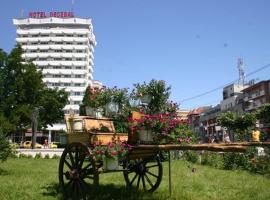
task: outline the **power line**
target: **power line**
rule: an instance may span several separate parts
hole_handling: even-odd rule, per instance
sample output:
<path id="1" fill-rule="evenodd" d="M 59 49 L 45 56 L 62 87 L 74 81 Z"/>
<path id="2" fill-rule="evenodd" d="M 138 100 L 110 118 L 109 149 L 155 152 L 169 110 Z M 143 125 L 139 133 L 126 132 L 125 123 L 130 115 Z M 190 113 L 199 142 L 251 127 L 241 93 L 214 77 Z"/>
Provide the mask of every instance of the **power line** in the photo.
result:
<path id="1" fill-rule="evenodd" d="M 194 96 L 192 97 L 187 98 L 180 101 L 180 103 L 192 100 L 193 99 L 200 98 L 198 97 L 204 96 L 218 90 L 223 88 L 238 81 L 238 79 L 235 80 L 231 82 L 218 87 L 205 92 Z M 270 64 L 266 64 L 268 65 L 263 66 L 252 72 L 251 72 L 245 76 L 247 77 L 252 75 L 269 67 L 270 67 Z"/>

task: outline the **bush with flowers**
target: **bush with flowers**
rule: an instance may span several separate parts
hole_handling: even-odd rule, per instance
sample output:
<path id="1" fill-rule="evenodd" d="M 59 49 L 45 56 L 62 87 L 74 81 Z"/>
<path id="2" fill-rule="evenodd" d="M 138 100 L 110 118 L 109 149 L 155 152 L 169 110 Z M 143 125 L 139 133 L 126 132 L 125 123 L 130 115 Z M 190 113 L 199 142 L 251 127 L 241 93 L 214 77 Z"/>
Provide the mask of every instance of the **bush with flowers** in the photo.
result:
<path id="1" fill-rule="evenodd" d="M 83 105 L 86 106 L 96 109 L 100 108 L 105 105 L 109 100 L 110 97 L 107 91 L 106 87 L 94 87 L 88 86 L 86 89 L 85 94 L 83 100 Z"/>
<path id="2" fill-rule="evenodd" d="M 101 161 L 104 158 L 111 158 L 115 159 L 115 160 L 124 158 L 128 152 L 130 149 L 131 151 L 131 146 L 125 142 L 116 141 L 112 141 L 105 145 L 97 144 L 93 146 L 92 153 L 93 155 L 97 161 Z"/>
<path id="3" fill-rule="evenodd" d="M 180 119 L 175 115 L 177 114 L 170 115 L 172 114 L 164 114 L 148 115 L 144 114 L 140 119 L 135 119 L 129 118 L 130 128 L 131 132 L 134 134 L 145 134 L 141 131 L 147 130 L 151 130 L 153 134 L 154 143 L 172 143 L 181 144 L 190 143 L 194 141 L 195 140 L 194 136 L 190 130 L 188 125 L 187 122 Z"/>

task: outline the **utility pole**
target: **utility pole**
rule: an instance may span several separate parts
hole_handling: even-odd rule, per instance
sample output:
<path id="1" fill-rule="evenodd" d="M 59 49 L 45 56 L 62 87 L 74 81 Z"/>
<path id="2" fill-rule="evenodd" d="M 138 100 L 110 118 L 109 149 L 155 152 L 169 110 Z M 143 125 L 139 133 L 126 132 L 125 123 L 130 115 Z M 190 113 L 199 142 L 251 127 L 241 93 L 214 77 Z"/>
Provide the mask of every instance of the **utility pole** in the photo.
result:
<path id="1" fill-rule="evenodd" d="M 39 112 L 39 110 L 36 106 L 33 110 L 32 115 L 32 149 L 33 149 L 35 148 L 36 140 L 37 124 L 37 120 Z"/>

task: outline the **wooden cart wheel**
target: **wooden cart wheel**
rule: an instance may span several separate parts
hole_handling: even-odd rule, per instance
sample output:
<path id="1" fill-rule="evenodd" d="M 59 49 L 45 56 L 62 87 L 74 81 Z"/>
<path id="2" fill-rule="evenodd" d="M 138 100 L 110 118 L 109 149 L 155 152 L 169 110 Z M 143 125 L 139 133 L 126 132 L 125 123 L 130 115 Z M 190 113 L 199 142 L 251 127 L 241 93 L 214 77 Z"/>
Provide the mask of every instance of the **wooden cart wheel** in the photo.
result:
<path id="1" fill-rule="evenodd" d="M 84 145 L 80 143 L 70 143 L 64 150 L 60 159 L 59 168 L 59 183 L 65 199 L 86 199 L 91 188 L 91 186 L 98 184 L 98 180 L 99 178 L 97 170 L 95 166 L 95 162 L 90 155 L 88 148 Z"/>
<path id="2" fill-rule="evenodd" d="M 147 158 L 131 160 L 127 160 L 123 163 L 124 171 L 124 176 L 127 186 L 136 188 L 137 190 L 142 189 L 147 192 L 153 192 L 157 189 L 160 184 L 161 180 L 162 180 L 163 170 L 162 164 L 158 155 L 155 156 L 151 158 Z"/>

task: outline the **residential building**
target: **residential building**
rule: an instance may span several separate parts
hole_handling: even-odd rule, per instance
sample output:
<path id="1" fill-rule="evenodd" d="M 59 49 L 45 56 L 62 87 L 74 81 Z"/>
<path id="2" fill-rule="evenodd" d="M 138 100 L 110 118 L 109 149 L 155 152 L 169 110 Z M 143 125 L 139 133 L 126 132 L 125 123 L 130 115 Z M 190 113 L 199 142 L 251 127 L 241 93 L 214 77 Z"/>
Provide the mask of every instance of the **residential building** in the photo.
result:
<path id="1" fill-rule="evenodd" d="M 177 111 L 177 115 L 180 119 L 184 120 L 188 120 L 188 115 L 190 111 L 191 110 L 180 109 L 178 110 Z"/>
<path id="2" fill-rule="evenodd" d="M 246 88 L 243 90 L 244 102 L 244 111 L 247 112 L 251 112 L 257 109 L 263 105 L 267 103 L 270 103 L 270 80 L 263 80 L 265 81 L 261 81 L 251 86 Z"/>
<path id="3" fill-rule="evenodd" d="M 223 99 L 220 103 L 221 112 L 222 111 L 232 111 L 237 113 L 241 113 L 242 111 L 242 103 L 241 99 L 242 95 L 242 90 L 247 87 L 249 86 L 247 85 L 245 85 L 233 83 L 223 88 Z"/>
<path id="4" fill-rule="evenodd" d="M 212 107 L 212 106 L 207 109 L 200 114 L 200 120 L 199 118 L 200 128 L 200 137 L 201 141 L 206 142 L 211 142 L 211 138 L 212 140 L 213 138 L 217 141 L 221 141 L 223 136 L 222 133 L 222 129 L 220 125 L 218 125 L 217 120 L 218 115 L 221 113 L 221 108 L 220 104 L 217 105 Z"/>
<path id="5" fill-rule="evenodd" d="M 189 112 L 187 116 L 188 118 L 188 120 L 190 124 L 190 126 L 192 130 L 193 131 L 198 135 L 196 136 L 200 136 L 200 114 L 204 112 L 205 110 L 209 108 L 210 107 L 201 107 L 194 109 Z"/>

